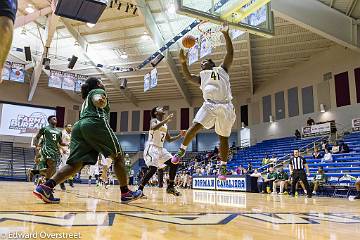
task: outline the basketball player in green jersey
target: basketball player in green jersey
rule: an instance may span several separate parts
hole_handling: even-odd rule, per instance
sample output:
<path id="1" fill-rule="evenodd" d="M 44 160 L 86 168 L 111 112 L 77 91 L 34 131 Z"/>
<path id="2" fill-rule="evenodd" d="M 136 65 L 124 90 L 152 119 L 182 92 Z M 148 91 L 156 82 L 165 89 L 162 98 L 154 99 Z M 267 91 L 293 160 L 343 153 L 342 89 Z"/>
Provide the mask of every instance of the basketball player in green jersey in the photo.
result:
<path id="1" fill-rule="evenodd" d="M 53 188 L 58 184 L 62 183 L 68 178 L 81 170 L 84 165 L 94 165 L 98 160 L 99 153 L 103 154 L 105 158 L 112 157 L 114 164 L 114 170 L 120 184 L 121 196 L 122 203 L 127 203 L 141 197 L 142 193 L 140 190 L 133 192 L 128 189 L 128 182 L 123 153 L 116 136 L 109 126 L 109 122 L 110 109 L 106 92 L 103 83 L 98 78 L 88 78 L 81 87 L 81 93 L 84 100 L 80 115 L 80 119 L 73 127 L 72 136 L 70 144 L 70 155 L 65 166 L 60 169 L 56 174 L 43 185 L 38 185 L 33 192 L 35 196 L 47 203 L 59 203 L 61 199 L 53 197 Z"/>
<path id="2" fill-rule="evenodd" d="M 43 161 L 46 165 L 47 170 L 45 175 L 46 179 L 49 179 L 55 174 L 56 170 L 57 163 L 60 159 L 60 145 L 62 145 L 62 134 L 60 129 L 56 128 L 57 120 L 56 116 L 53 115 L 48 117 L 48 121 L 49 125 L 40 129 L 34 140 L 35 146 L 40 147 L 39 140 L 42 136 L 41 153 L 41 158 L 40 162 Z"/>

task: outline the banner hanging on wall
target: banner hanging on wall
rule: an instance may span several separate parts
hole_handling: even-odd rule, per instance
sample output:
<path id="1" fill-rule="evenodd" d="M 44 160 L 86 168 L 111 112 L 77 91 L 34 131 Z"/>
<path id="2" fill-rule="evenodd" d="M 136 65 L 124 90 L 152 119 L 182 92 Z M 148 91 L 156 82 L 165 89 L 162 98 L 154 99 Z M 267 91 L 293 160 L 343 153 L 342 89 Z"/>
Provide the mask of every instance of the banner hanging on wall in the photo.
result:
<path id="1" fill-rule="evenodd" d="M 10 74 L 10 81 L 20 82 L 23 83 L 25 79 L 25 64 L 17 63 L 12 63 Z"/>
<path id="2" fill-rule="evenodd" d="M 56 115 L 55 109 L 42 108 L 19 105 L 7 104 L 3 104 L 1 113 L 0 126 L 0 134 L 3 135 L 19 136 L 24 137 L 31 137 L 39 131 L 44 126 L 48 125 L 47 118 L 51 115 Z"/>

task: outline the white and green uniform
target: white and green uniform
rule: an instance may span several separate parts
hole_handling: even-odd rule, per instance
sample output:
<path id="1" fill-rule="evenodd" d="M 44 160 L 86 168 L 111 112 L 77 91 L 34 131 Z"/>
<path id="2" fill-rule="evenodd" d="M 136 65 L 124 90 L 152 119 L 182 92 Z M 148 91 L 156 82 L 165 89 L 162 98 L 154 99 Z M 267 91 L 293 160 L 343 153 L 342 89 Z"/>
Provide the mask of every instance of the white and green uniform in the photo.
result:
<path id="1" fill-rule="evenodd" d="M 164 163 L 168 160 L 172 158 L 172 156 L 164 147 L 163 148 L 166 137 L 168 129 L 167 124 L 165 124 L 156 130 L 149 130 L 149 135 L 148 140 L 145 147 L 144 154 L 144 159 L 147 166 L 154 166 L 158 168 L 163 168 L 165 167 Z M 156 119 L 155 125 L 156 123 L 157 125 L 160 121 Z"/>

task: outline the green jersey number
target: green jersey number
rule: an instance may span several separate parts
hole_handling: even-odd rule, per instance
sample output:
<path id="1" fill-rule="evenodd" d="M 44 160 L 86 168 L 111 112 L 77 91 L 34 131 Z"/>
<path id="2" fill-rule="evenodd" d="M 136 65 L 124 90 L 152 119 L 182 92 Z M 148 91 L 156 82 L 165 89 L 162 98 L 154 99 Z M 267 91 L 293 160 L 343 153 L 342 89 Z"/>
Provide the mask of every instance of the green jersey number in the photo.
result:
<path id="1" fill-rule="evenodd" d="M 57 135 L 53 133 L 52 136 L 52 140 L 55 141 L 57 140 Z"/>
<path id="2" fill-rule="evenodd" d="M 211 78 L 216 81 L 217 80 L 219 80 L 219 73 L 216 73 L 214 70 L 211 75 Z"/>

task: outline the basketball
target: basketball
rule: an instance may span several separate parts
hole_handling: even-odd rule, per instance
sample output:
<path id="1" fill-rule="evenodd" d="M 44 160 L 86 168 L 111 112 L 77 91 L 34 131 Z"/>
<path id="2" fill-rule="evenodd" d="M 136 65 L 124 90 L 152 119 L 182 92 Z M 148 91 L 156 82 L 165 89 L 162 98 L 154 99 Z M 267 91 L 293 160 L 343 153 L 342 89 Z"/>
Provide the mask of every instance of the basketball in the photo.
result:
<path id="1" fill-rule="evenodd" d="M 195 37 L 191 35 L 189 35 L 185 36 L 182 40 L 182 43 L 185 48 L 191 48 L 195 45 L 196 41 L 196 38 Z"/>

